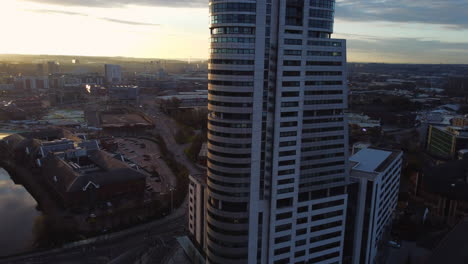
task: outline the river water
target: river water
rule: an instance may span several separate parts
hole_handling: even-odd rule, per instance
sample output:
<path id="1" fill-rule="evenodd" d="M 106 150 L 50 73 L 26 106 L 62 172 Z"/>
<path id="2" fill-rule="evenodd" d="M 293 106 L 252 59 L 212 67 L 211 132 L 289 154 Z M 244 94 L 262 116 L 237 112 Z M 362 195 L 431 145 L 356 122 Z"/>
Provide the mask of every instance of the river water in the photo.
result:
<path id="1" fill-rule="evenodd" d="M 36 209 L 36 202 L 23 186 L 17 185 L 10 179 L 10 175 L 2 168 L 0 168 L 0 256 L 19 253 L 26 250 L 31 249 L 34 240 L 33 229 L 35 220 L 40 213 Z"/>

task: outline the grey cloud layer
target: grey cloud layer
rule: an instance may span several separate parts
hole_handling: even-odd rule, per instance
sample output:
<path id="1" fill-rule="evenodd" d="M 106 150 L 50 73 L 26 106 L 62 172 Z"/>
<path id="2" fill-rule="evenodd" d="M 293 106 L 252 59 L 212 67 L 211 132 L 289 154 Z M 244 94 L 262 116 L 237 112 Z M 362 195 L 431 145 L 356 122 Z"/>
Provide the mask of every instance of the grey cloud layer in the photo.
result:
<path id="1" fill-rule="evenodd" d="M 432 24 L 441 24 L 456 28 L 468 28 L 468 1 L 464 0 L 374 0 L 338 0 L 337 5 L 336 17 L 341 19 L 353 21 L 378 21 L 401 22 L 412 22 Z"/>
<path id="2" fill-rule="evenodd" d="M 178 7 L 207 7 L 208 0 L 134 0 L 130 1 L 114 0 L 24 0 L 24 1 L 44 3 L 49 4 L 53 4 L 65 6 L 77 6 L 100 7 L 115 7 L 129 5 L 159 6 Z"/>
<path id="3" fill-rule="evenodd" d="M 443 24 L 455 28 L 468 28 L 468 0 L 337 0 L 337 18 L 352 21 L 379 21 L 402 22 L 413 22 L 435 24 Z M 66 6 L 110 7 L 116 7 L 128 5 L 162 6 L 171 7 L 196 7 L 207 8 L 207 4 L 208 0 L 134 0 L 130 1 L 114 0 L 22 0 L 26 1 L 36 2 Z"/>

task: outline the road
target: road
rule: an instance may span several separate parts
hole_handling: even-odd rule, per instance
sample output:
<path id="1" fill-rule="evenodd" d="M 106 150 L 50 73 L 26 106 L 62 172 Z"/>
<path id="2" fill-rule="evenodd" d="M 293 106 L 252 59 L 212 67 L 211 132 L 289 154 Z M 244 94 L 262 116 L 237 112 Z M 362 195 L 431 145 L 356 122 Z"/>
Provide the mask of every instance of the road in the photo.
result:
<path id="1" fill-rule="evenodd" d="M 174 214 L 158 221 L 114 234 L 96 239 L 89 243 L 74 243 L 63 248 L 9 259 L 0 260 L 0 263 L 17 263 L 44 264 L 49 263 L 66 264 L 82 263 L 87 264 L 98 263 L 133 263 L 145 252 L 152 250 L 151 263 L 159 263 L 170 254 L 170 249 L 176 246 L 176 237 L 184 234 L 186 220 L 185 211 L 183 207 L 175 211 Z M 134 252 L 128 255 L 126 259 L 121 257 L 129 252 Z M 132 261 L 129 262 L 129 256 Z"/>
<path id="2" fill-rule="evenodd" d="M 184 151 L 187 146 L 178 144 L 175 140 L 174 135 L 179 130 L 177 123 L 171 118 L 162 112 L 156 107 L 152 107 L 146 111 L 149 115 L 149 116 L 153 118 L 155 122 L 155 127 L 154 132 L 159 133 L 164 140 L 168 149 L 174 156 L 177 162 L 185 166 L 189 171 L 193 175 L 202 173 L 202 170 L 194 165 L 186 156 Z"/>

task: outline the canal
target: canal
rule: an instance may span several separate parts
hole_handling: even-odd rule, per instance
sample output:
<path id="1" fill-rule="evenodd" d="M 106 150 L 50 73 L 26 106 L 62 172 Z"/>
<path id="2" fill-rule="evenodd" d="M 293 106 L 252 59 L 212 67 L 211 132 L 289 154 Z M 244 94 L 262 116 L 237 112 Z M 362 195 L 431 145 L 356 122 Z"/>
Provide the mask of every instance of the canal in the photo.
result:
<path id="1" fill-rule="evenodd" d="M 34 242 L 34 224 L 37 217 L 41 214 L 36 209 L 36 202 L 23 186 L 15 184 L 7 171 L 0 167 L 0 256 L 15 254 L 20 253 L 27 250 L 32 249 Z M 0 132 L 0 139 L 10 134 Z"/>
<path id="2" fill-rule="evenodd" d="M 0 256 L 15 254 L 31 249 L 34 243 L 34 231 L 33 233 L 35 219 L 41 214 L 36 209 L 36 202 L 23 186 L 17 185 L 12 181 L 8 172 L 1 168 L 0 169 Z"/>

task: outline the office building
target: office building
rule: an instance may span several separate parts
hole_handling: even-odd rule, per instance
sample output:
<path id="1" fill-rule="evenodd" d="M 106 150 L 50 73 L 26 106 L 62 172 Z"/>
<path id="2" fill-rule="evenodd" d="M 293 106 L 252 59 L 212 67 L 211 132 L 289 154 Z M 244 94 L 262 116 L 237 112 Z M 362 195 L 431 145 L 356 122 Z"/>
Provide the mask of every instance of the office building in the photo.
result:
<path id="1" fill-rule="evenodd" d="M 206 230 L 206 259 L 208 263 L 342 263 L 342 258 L 347 198 L 346 187 L 349 181 L 348 158 L 348 130 L 344 111 L 347 107 L 346 64 L 346 41 L 332 38 L 335 0 L 288 1 L 270 0 L 223 2 L 212 0 L 210 4 L 211 26 L 211 43 L 208 82 L 208 136 Z"/>
<path id="2" fill-rule="evenodd" d="M 350 261 L 346 261 L 346 263 L 361 264 L 383 263 L 381 261 L 377 261 L 379 244 L 385 241 L 384 238 L 392 222 L 394 212 L 397 206 L 400 183 L 400 179 L 402 164 L 402 151 L 387 150 L 374 148 L 366 148 L 359 151 L 350 157 L 350 164 L 352 168 L 350 173 L 351 181 L 355 184 L 351 184 L 348 192 L 350 201 L 348 208 L 348 214 L 347 232 L 351 238 L 347 240 L 346 247 Z"/>
<path id="3" fill-rule="evenodd" d="M 427 149 L 430 154 L 438 158 L 445 159 L 456 159 L 459 150 L 468 149 L 468 127 L 442 126 L 430 125 L 429 129 L 427 145 Z"/>
<path id="4" fill-rule="evenodd" d="M 120 65 L 106 64 L 105 65 L 105 77 L 107 82 L 112 84 L 113 83 L 121 83 L 122 81 L 121 67 Z"/>

